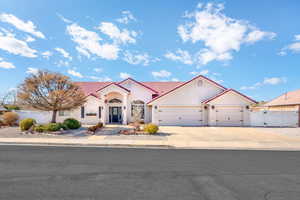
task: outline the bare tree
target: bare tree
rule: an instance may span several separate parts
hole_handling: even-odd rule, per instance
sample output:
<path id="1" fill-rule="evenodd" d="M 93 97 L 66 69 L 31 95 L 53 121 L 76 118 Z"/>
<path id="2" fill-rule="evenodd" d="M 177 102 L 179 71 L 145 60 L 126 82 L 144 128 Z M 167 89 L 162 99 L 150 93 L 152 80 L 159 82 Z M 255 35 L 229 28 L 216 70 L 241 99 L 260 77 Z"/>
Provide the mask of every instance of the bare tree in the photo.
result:
<path id="1" fill-rule="evenodd" d="M 0 97 L 0 105 L 3 106 L 10 104 L 11 105 L 16 105 L 17 103 L 17 93 L 16 89 L 12 89 L 2 95 Z"/>
<path id="2" fill-rule="evenodd" d="M 63 75 L 58 73 L 54 73 L 46 71 L 40 71 L 36 74 L 33 74 L 25 79 L 24 83 L 21 84 L 18 89 L 18 100 L 24 105 L 40 110 L 53 112 L 51 122 L 54 123 L 56 122 L 56 116 L 58 111 L 63 110 L 67 110 L 74 109 L 82 105 L 86 102 L 86 97 L 80 88 L 76 84 L 72 83 L 69 77 Z"/>

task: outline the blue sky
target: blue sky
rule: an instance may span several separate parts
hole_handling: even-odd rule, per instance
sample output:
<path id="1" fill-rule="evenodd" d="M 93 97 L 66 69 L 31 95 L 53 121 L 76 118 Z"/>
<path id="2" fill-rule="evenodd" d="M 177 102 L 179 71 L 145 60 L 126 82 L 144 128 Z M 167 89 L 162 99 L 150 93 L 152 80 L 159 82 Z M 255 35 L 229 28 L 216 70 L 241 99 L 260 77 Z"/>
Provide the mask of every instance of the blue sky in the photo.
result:
<path id="1" fill-rule="evenodd" d="M 75 81 L 119 81 L 129 76 L 141 81 L 187 81 L 198 74 L 202 74 L 220 83 L 226 87 L 236 89 L 258 100 L 268 100 L 277 96 L 284 92 L 300 88 L 299 76 L 300 72 L 299 60 L 300 46 L 300 2 L 296 0 L 282 1 L 263 0 L 241 1 L 237 0 L 219 1 L 165 1 L 123 1 L 119 0 L 101 1 L 97 0 L 77 1 L 1 0 L 0 5 L 0 72 L 1 76 L 0 93 L 4 93 L 20 84 L 25 77 L 39 69 L 44 69 L 60 72 L 69 76 Z"/>

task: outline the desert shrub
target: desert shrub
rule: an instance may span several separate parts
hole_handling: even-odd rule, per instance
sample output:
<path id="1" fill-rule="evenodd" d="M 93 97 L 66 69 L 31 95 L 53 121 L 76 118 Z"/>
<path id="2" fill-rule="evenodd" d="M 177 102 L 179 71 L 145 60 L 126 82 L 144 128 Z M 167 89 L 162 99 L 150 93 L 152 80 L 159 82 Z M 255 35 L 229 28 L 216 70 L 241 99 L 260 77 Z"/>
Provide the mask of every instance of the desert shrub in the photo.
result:
<path id="1" fill-rule="evenodd" d="M 30 118 L 26 118 L 22 120 L 21 120 L 19 124 L 21 131 L 25 131 L 30 129 L 35 123 L 36 125 L 36 121 L 34 119 Z"/>
<path id="2" fill-rule="evenodd" d="M 64 130 L 68 130 L 69 128 L 66 124 L 62 123 L 59 123 L 61 129 L 62 128 Z"/>
<path id="3" fill-rule="evenodd" d="M 154 134 L 157 133 L 157 132 L 159 128 L 157 125 L 150 123 L 148 124 L 146 124 L 144 128 L 144 132 L 145 131 L 150 134 Z"/>
<path id="4" fill-rule="evenodd" d="M 8 110 L 11 110 L 9 111 L 14 110 L 20 110 L 20 107 L 16 105 L 7 105 L 3 106 Z"/>
<path id="5" fill-rule="evenodd" d="M 97 123 L 96 127 L 97 125 L 97 128 L 102 128 L 103 127 L 103 123 L 102 122 L 98 122 L 100 123 Z"/>
<path id="6" fill-rule="evenodd" d="M 70 129 L 77 129 L 81 127 L 81 125 L 79 121 L 73 118 L 67 118 L 69 119 L 65 119 L 63 123 L 64 125 Z"/>
<path id="7" fill-rule="evenodd" d="M 45 125 L 45 130 L 50 132 L 59 131 L 61 129 L 61 125 L 58 123 L 50 123 Z"/>
<path id="8" fill-rule="evenodd" d="M 103 123 L 101 122 L 97 123 L 96 125 L 89 127 L 88 126 L 88 131 L 94 133 L 99 129 L 103 127 Z"/>
<path id="9" fill-rule="evenodd" d="M 34 131 L 38 132 L 42 133 L 40 132 L 45 132 L 46 130 L 46 126 L 44 125 L 38 125 L 34 127 Z"/>
<path id="10" fill-rule="evenodd" d="M 3 122 L 8 125 L 11 126 L 15 125 L 17 121 L 19 118 L 18 114 L 14 112 L 7 112 L 3 114 L 2 119 L 3 117 Z"/>

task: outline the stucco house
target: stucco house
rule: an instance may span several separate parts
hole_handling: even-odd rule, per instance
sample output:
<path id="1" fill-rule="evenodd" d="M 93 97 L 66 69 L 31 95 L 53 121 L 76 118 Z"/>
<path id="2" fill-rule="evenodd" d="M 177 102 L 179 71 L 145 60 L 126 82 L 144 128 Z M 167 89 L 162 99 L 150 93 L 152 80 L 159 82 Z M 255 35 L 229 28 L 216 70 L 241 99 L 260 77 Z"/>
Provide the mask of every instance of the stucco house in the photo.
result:
<path id="1" fill-rule="evenodd" d="M 250 125 L 249 118 L 250 112 L 249 108 L 251 104 L 256 103 L 256 101 L 232 89 L 228 89 L 205 76 L 200 75 L 186 82 L 140 82 L 130 78 L 124 80 L 120 82 L 76 82 L 87 95 L 87 101 L 85 105 L 75 110 L 69 111 L 62 111 L 58 113 L 58 120 L 61 121 L 68 117 L 72 117 L 76 118 L 85 124 L 93 124 L 100 121 L 105 124 L 112 123 L 128 124 L 130 122 L 137 120 L 136 116 L 141 120 L 147 123 L 151 122 L 160 125 L 195 126 L 246 126 Z"/>
<path id="2" fill-rule="evenodd" d="M 268 110 L 281 111 L 300 111 L 300 89 L 298 90 L 287 92 L 283 94 L 264 104 L 264 107 L 267 107 Z"/>

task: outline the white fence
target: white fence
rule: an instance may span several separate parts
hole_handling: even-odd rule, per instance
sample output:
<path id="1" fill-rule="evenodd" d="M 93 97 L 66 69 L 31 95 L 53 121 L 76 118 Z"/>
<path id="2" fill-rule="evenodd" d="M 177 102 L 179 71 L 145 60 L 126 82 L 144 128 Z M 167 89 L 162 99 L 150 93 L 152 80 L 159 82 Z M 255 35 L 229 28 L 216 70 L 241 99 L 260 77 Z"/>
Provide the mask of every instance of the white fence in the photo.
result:
<path id="1" fill-rule="evenodd" d="M 299 115 L 298 111 L 254 111 L 250 112 L 250 122 L 251 126 L 257 126 L 276 127 L 298 127 L 299 119 Z"/>
<path id="2" fill-rule="evenodd" d="M 21 110 L 17 110 L 15 111 L 19 116 L 19 120 L 21 120 L 25 118 L 32 118 L 36 120 L 38 122 L 36 123 L 41 123 L 41 124 L 45 123 L 49 123 L 51 121 L 52 113 L 53 112 L 41 111 L 35 111 Z"/>

